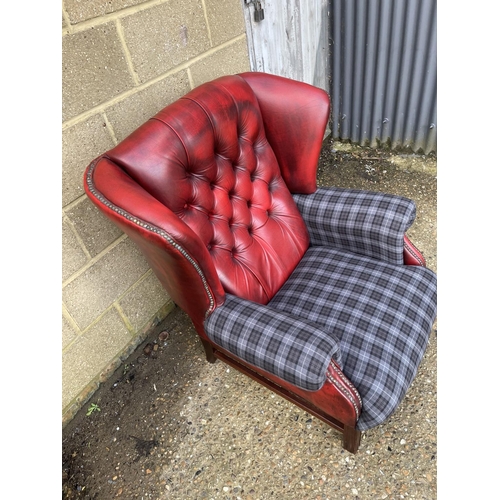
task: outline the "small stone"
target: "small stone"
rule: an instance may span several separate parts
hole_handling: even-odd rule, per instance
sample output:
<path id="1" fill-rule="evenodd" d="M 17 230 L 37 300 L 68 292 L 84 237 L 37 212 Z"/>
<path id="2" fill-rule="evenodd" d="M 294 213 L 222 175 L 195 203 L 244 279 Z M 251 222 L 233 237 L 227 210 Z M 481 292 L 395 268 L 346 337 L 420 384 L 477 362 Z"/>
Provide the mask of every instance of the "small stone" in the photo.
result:
<path id="1" fill-rule="evenodd" d="M 169 336 L 169 333 L 166 329 L 159 334 L 158 339 L 161 341 L 165 341 L 167 340 Z"/>
<path id="2" fill-rule="evenodd" d="M 143 351 L 144 355 L 149 357 L 152 354 L 153 350 L 153 345 L 150 343 L 149 343 L 144 347 Z"/>

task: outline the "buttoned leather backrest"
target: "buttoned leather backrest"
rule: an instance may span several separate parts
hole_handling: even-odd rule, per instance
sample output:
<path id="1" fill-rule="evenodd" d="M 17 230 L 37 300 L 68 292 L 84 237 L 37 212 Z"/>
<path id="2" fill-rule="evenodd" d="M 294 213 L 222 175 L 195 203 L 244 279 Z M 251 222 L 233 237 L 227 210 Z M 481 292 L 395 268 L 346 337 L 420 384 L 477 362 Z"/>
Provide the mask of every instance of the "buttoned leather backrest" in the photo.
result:
<path id="1" fill-rule="evenodd" d="M 288 277 L 300 260 L 309 244 L 309 237 L 303 220 L 281 175 L 277 159 L 267 139 L 259 104 L 250 86 L 239 76 L 228 76 L 200 86 L 161 111 L 113 149 L 106 155 L 155 198 L 175 214 L 194 232 L 208 251 L 224 289 L 229 293 L 264 304 L 270 300 Z"/>

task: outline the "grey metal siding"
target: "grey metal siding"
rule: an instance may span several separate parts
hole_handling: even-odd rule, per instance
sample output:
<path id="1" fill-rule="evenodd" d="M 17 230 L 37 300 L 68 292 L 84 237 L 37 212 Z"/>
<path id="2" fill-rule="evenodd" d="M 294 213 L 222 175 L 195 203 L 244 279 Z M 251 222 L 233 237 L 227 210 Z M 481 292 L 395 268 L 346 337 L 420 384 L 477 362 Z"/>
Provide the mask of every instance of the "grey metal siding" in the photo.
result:
<path id="1" fill-rule="evenodd" d="M 374 147 L 385 145 L 394 148 L 408 148 L 416 152 L 437 152 L 437 105 L 436 101 L 437 85 L 436 0 L 332 0 L 330 16 L 332 25 L 331 69 L 332 131 L 334 138 Z"/>

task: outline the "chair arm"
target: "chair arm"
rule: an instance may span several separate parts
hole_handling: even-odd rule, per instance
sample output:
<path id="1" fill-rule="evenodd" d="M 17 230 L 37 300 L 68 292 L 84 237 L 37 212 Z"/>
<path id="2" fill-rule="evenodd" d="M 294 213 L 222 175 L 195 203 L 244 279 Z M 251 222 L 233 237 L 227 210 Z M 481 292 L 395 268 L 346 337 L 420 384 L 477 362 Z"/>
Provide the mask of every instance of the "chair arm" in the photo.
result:
<path id="1" fill-rule="evenodd" d="M 321 388 L 326 380 L 328 366 L 332 359 L 340 366 L 342 366 L 341 354 L 339 341 L 332 335 L 327 333 L 314 323 L 263 305 L 243 299 L 227 293 L 225 303 L 214 310 L 205 321 L 205 333 L 216 344 L 243 360 L 305 390 L 315 391 Z"/>
<path id="2" fill-rule="evenodd" d="M 322 187 L 310 195 L 294 194 L 293 197 L 305 222 L 308 229 L 312 246 L 330 246 L 398 265 L 404 264 L 404 241 L 405 233 L 414 221 L 416 214 L 416 206 L 412 200 L 399 196 L 385 193 L 332 187 Z"/>

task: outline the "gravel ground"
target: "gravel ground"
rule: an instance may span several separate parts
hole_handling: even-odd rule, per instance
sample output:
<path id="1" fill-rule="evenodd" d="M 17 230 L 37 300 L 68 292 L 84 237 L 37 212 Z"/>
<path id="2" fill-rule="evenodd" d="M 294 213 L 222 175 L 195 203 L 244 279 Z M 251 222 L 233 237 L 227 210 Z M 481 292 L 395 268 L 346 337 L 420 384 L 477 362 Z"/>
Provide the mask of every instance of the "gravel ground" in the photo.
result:
<path id="1" fill-rule="evenodd" d="M 340 433 L 221 362 L 210 364 L 205 361 L 203 350 L 189 319 L 181 310 L 175 309 L 154 331 L 149 338 L 97 392 L 91 400 L 63 430 L 63 498 L 112 499 L 273 499 L 437 499 L 437 437 L 436 430 L 437 390 L 436 386 L 437 322 L 433 328 L 429 345 L 416 378 L 400 407 L 383 425 L 364 433 L 358 453 L 354 456 L 342 449 Z M 318 174 L 318 184 L 386 191 L 410 197 L 417 203 L 417 219 L 409 232 L 410 239 L 423 251 L 429 267 L 436 271 L 436 157 L 368 149 L 326 140 L 323 148 Z M 88 416 L 90 404 L 96 405 Z"/>

